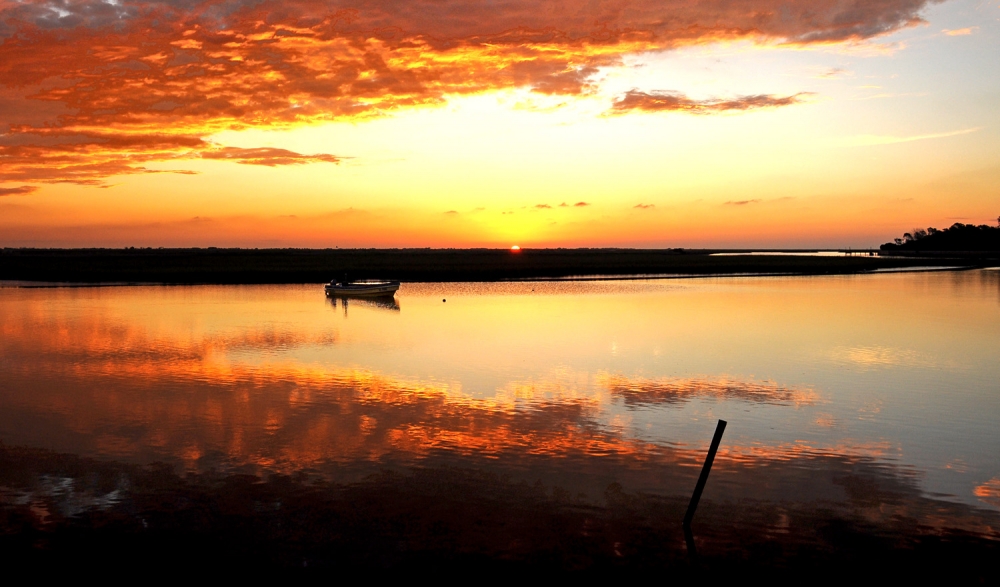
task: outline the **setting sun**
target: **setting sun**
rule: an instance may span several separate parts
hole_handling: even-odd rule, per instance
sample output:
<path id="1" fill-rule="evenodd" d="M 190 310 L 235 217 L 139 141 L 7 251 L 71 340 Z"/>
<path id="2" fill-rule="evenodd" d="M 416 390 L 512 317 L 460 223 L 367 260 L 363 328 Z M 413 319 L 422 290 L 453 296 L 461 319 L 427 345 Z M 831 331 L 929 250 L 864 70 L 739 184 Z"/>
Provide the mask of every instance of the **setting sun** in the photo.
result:
<path id="1" fill-rule="evenodd" d="M 517 253 L 520 252 L 520 247 L 517 245 L 513 245 L 511 248 L 511 252 Z"/>

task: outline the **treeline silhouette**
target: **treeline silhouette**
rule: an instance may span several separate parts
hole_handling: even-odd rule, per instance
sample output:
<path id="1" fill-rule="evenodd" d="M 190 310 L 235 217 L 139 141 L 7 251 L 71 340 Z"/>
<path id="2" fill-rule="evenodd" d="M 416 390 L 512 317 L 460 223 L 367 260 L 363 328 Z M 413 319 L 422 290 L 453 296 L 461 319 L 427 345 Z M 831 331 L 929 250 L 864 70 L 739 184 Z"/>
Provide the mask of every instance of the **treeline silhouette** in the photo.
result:
<path id="1" fill-rule="evenodd" d="M 998 218 L 998 226 L 980 225 L 957 223 L 948 228 L 942 230 L 932 227 L 925 229 L 916 229 L 911 232 L 905 233 L 902 238 L 897 238 L 891 243 L 882 244 L 880 250 L 888 252 L 899 251 L 936 251 L 995 252 L 1000 251 L 1000 218 Z"/>

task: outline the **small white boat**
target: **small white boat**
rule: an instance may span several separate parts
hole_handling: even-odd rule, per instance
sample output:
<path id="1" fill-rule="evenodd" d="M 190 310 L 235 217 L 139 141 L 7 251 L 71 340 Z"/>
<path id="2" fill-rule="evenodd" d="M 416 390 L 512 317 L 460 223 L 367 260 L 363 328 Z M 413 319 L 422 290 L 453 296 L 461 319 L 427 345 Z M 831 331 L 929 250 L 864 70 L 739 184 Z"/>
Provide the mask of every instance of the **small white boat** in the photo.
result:
<path id="1" fill-rule="evenodd" d="M 324 286 L 324 288 L 327 296 L 345 297 L 386 297 L 393 296 L 400 286 L 400 281 L 363 280 L 363 281 L 341 282 L 334 280 Z"/>

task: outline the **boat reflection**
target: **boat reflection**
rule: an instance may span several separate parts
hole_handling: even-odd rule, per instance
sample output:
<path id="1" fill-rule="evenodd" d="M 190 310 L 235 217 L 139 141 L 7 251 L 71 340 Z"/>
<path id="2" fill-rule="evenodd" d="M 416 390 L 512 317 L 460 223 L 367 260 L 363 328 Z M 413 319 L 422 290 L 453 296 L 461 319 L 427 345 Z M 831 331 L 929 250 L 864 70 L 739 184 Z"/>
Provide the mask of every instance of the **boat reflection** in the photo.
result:
<path id="1" fill-rule="evenodd" d="M 371 297 L 352 297 L 328 296 L 327 299 L 329 304 L 334 308 L 342 307 L 344 316 L 348 316 L 348 306 L 357 306 L 400 312 L 400 306 L 398 301 L 393 294 L 385 296 Z"/>

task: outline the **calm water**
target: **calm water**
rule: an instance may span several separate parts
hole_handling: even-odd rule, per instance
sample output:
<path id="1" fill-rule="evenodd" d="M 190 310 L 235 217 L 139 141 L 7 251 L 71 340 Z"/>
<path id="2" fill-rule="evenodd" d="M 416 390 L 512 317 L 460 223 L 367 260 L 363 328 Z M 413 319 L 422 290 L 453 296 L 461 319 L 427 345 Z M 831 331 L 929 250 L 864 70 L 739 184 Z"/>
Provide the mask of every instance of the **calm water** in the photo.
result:
<path id="1" fill-rule="evenodd" d="M 665 495 L 689 495 L 718 418 L 729 423 L 704 499 L 831 503 L 857 501 L 861 478 L 935 505 L 943 523 L 976 526 L 1000 508 L 1000 270 L 855 276 L 478 284 L 403 284 L 394 304 L 330 301 L 318 285 L 66 288 L 50 289 L 0 288 L 0 442 L 139 464 L 165 460 L 183 471 L 304 472 L 346 482 L 385 469 L 442 466 L 480 468 L 564 488 L 578 496 L 596 496 L 614 481 L 628 490 Z"/>

